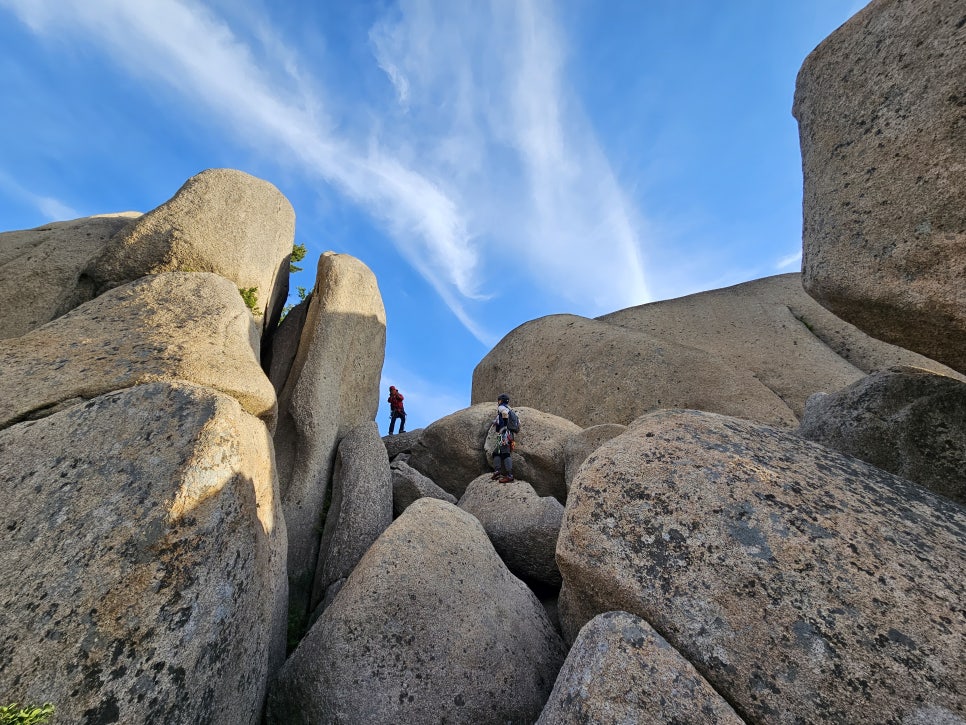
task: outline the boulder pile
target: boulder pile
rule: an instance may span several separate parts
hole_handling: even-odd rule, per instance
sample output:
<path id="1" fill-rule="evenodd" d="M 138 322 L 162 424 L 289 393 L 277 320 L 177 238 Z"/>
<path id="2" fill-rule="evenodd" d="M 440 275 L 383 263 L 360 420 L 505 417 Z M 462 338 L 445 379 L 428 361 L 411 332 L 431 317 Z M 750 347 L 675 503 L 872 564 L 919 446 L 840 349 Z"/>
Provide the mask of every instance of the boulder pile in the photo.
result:
<path id="1" fill-rule="evenodd" d="M 153 212 L 93 217 L 0 235 L 0 282 L 17 288 L 0 330 L 0 691 L 7 702 L 55 703 L 57 722 L 98 723 L 711 723 L 966 724 L 966 366 L 963 362 L 962 148 L 963 11 L 951 0 L 875 0 L 807 58 L 796 95 L 805 170 L 805 271 L 587 318 L 558 314 L 521 325 L 484 357 L 473 374 L 472 404 L 415 431 L 380 439 L 375 421 L 386 338 L 386 314 L 375 276 L 358 258 L 322 253 L 312 292 L 280 321 L 295 227 L 291 204 L 268 182 L 231 170 L 206 170 Z M 490 458 L 495 398 L 507 392 L 522 422 L 513 453 L 515 480 L 494 480 Z"/>

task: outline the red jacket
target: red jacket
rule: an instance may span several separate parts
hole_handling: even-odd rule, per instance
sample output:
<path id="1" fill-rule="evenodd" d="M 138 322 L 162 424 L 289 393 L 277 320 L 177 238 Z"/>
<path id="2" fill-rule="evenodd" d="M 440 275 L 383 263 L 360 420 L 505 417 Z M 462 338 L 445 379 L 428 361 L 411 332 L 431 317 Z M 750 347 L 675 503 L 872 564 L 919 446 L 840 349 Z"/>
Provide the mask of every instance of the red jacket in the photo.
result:
<path id="1" fill-rule="evenodd" d="M 392 411 L 403 412 L 404 408 L 403 405 L 404 396 L 397 391 L 390 393 L 388 400 Z"/>

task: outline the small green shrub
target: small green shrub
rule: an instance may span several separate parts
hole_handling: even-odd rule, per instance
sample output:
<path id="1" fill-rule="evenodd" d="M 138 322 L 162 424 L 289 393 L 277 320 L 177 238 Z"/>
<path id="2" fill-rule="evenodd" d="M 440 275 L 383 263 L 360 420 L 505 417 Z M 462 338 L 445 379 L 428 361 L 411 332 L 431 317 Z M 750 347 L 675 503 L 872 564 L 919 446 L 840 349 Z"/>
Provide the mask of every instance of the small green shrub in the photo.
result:
<path id="1" fill-rule="evenodd" d="M 54 713 L 56 707 L 51 703 L 46 703 L 39 707 L 20 707 L 16 702 L 5 706 L 0 706 L 0 725 L 41 725 L 47 722 Z"/>
<path id="2" fill-rule="evenodd" d="M 295 263 L 304 259 L 307 253 L 306 245 L 301 244 L 294 244 L 293 247 L 290 259 L 290 273 L 294 273 L 302 271 L 302 267 L 297 266 Z"/>
<path id="3" fill-rule="evenodd" d="M 305 300 L 307 296 L 307 289 L 303 286 L 299 286 L 296 288 L 298 297 L 300 302 Z M 283 308 L 279 322 L 285 319 L 286 315 L 297 305 L 293 304 L 286 304 Z"/>
<path id="4" fill-rule="evenodd" d="M 258 302 L 257 287 L 251 287 L 249 288 L 239 288 L 240 294 L 246 305 L 254 315 L 258 316 L 262 314 L 260 309 L 258 307 Z"/>

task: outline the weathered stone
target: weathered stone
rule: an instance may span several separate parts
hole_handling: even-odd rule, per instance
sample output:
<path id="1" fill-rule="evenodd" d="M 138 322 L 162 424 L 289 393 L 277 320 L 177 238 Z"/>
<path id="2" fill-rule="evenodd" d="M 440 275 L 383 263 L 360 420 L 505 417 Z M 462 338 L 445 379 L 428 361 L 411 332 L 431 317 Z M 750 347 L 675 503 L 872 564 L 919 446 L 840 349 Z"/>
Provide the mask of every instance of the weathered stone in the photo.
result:
<path id="1" fill-rule="evenodd" d="M 392 461 L 401 453 L 409 453 L 413 448 L 419 439 L 424 429 L 420 428 L 402 433 L 384 436 L 382 440 L 384 442 L 389 460 Z"/>
<path id="2" fill-rule="evenodd" d="M 817 394 L 809 399 L 798 432 L 802 436 L 917 483 L 961 503 L 966 503 L 966 383 L 914 368 L 895 368 L 871 375 L 834 394 Z"/>
<path id="3" fill-rule="evenodd" d="M 540 497 L 553 496 L 561 502 L 566 502 L 567 490 L 564 474 L 565 458 L 564 452 L 567 441 L 581 430 L 579 426 L 564 418 L 529 407 L 514 407 L 521 420 L 521 432 L 515 434 L 513 457 L 513 475 L 528 482 Z M 495 404 L 491 404 L 492 415 L 495 419 Z"/>
<path id="4" fill-rule="evenodd" d="M 521 401 L 585 427 L 606 423 L 626 424 L 650 410 L 671 407 L 706 409 L 791 427 L 797 420 L 793 412 L 749 371 L 739 370 L 699 349 L 653 337 L 612 324 L 571 315 L 552 315 L 525 323 L 508 334 L 479 363 L 473 373 L 472 402 L 492 400 L 501 392 L 508 392 L 512 400 Z"/>
<path id="5" fill-rule="evenodd" d="M 626 430 L 626 426 L 619 424 L 600 424 L 583 430 L 568 439 L 564 446 L 564 470 L 565 482 L 568 490 L 577 471 L 585 459 L 605 442 L 621 434 Z"/>
<path id="6" fill-rule="evenodd" d="M 816 391 L 834 391 L 859 379 L 863 374 L 897 365 L 911 365 L 961 377 L 945 366 L 918 354 L 875 339 L 826 310 L 804 291 L 799 273 L 768 277 L 724 288 L 622 310 L 597 319 L 658 338 L 696 347 L 739 369 L 750 371 L 800 418 L 808 397 Z"/>
<path id="7" fill-rule="evenodd" d="M 446 416 L 427 427 L 413 447 L 408 463 L 453 495 L 461 497 L 470 482 L 482 473 L 493 470 L 493 461 L 483 450 L 488 430 L 496 415 L 496 403 L 475 405 Z M 563 476 L 563 447 L 567 439 L 579 431 L 579 427 L 567 420 L 531 408 L 514 406 L 521 420 L 522 430 L 516 437 L 513 459 L 514 475 L 529 482 L 540 496 L 552 495 L 563 501 L 567 497 Z"/>
<path id="8" fill-rule="evenodd" d="M 143 216 L 116 236 L 97 259 L 87 266 L 85 274 L 92 279 L 98 293 L 148 275 L 177 270 L 188 272 L 213 272 L 231 280 L 238 289 L 255 288 L 257 297 L 256 312 L 260 329 L 265 332 L 275 329 L 288 292 L 289 259 L 293 248 L 295 217 L 291 203 L 270 183 L 234 169 L 208 169 L 190 178 L 170 200 Z"/>
<path id="9" fill-rule="evenodd" d="M 492 404 L 475 406 L 455 412 L 436 421 L 424 429 L 416 444 L 412 446 L 408 464 L 430 479 L 444 490 L 457 497 L 462 495 L 470 481 L 485 471 L 492 469 L 483 450 L 487 430 L 495 415 L 495 408 Z"/>
<path id="10" fill-rule="evenodd" d="M 966 509 L 893 475 L 784 431 L 734 418 L 692 411 L 665 411 L 643 417 L 595 452 L 573 481 L 556 554 L 564 581 L 560 599 L 561 622 L 569 639 L 598 612 L 622 609 L 647 619 L 747 720 L 775 722 L 898 722 L 930 707 L 945 708 L 962 718 L 966 709 L 966 659 L 962 658 L 966 629 L 959 606 L 966 594 Z"/>
<path id="11" fill-rule="evenodd" d="M 39 417 L 55 410 L 61 401 L 78 398 L 88 399 L 146 382 L 183 380 L 215 389 L 238 400 L 245 410 L 274 427 L 276 412 L 275 392 L 259 366 L 257 329 L 232 283 L 214 274 L 176 273 L 150 276 L 108 292 L 24 336 L 0 341 L 0 427 L 31 417 Z"/>
<path id="12" fill-rule="evenodd" d="M 326 516 L 321 542 L 312 603 L 313 608 L 323 599 L 329 587 L 346 579 L 368 548 L 390 524 L 393 518 L 393 499 L 389 465 L 376 423 L 371 421 L 355 427 L 340 442 L 334 470 L 331 505 Z"/>
<path id="13" fill-rule="evenodd" d="M 280 394 L 289 375 L 297 353 L 312 296 L 308 296 L 305 300 L 294 306 L 279 324 L 271 338 L 270 351 L 267 362 L 269 378 L 275 388 L 276 392 Z"/>
<path id="14" fill-rule="evenodd" d="M 395 461 L 390 465 L 393 496 L 393 516 L 398 517 L 410 505 L 419 498 L 428 497 L 443 500 L 453 504 L 457 504 L 457 499 L 439 487 L 431 480 L 403 461 Z"/>
<path id="15" fill-rule="evenodd" d="M 539 319 L 514 330 L 487 355 L 474 372 L 472 402 L 488 401 L 505 388 L 513 397 L 587 427 L 602 423 L 627 423 L 650 410 L 677 407 L 701 409 L 789 427 L 794 426 L 809 394 L 837 390 L 861 378 L 863 374 L 895 365 L 913 365 L 946 375 L 955 373 L 939 363 L 872 338 L 828 312 L 803 291 L 800 274 L 787 274 L 614 312 L 592 321 L 572 316 L 555 316 Z"/>
<path id="16" fill-rule="evenodd" d="M 337 444 L 347 432 L 364 422 L 374 420 L 379 405 L 379 383 L 385 352 L 386 319 L 385 311 L 374 275 L 362 262 L 348 255 L 325 252 L 319 259 L 317 275 L 297 352 L 279 398 L 279 422 L 275 437 L 276 458 L 289 539 L 288 562 L 293 613 L 307 613 L 317 564 L 324 505 L 331 480 Z"/>
<path id="17" fill-rule="evenodd" d="M 459 508 L 475 516 L 480 522 L 497 552 L 512 572 L 527 581 L 559 587 L 561 580 L 555 559 L 555 551 L 564 509 L 558 500 L 549 496 L 539 497 L 529 483 L 520 480 L 504 483 L 491 480 L 490 476 L 484 474 L 471 482 L 458 504 Z"/>
<path id="18" fill-rule="evenodd" d="M 369 549 L 340 592 L 284 666 L 270 693 L 268 723 L 480 723 L 533 722 L 540 712 L 566 651 L 535 596 L 504 567 L 477 520 L 448 503 L 425 497 L 412 504 Z"/>
<path id="19" fill-rule="evenodd" d="M 210 390 L 180 383 L 151 383 L 97 398 L 42 420 L 17 425 L 0 432 L 0 493 L 4 500 L 0 544 L 0 688 L 5 702 L 56 703 L 57 722 L 106 723 L 259 722 L 267 680 L 284 655 L 285 599 L 285 534 L 272 462 L 271 438 L 263 423 L 243 411 L 235 400 Z"/>
<path id="20" fill-rule="evenodd" d="M 850 19 L 809 54 L 799 72 L 793 112 L 799 122 L 804 178 L 803 276 L 806 290 L 833 312 L 879 338 L 919 352 L 966 373 L 966 182 L 966 125 L 964 121 L 966 61 L 962 0 L 875 0 Z"/>
<path id="21" fill-rule="evenodd" d="M 29 230 L 0 233 L 0 289 L 16 291 L 6 297 L 4 313 L 0 320 L 0 339 L 20 336 L 60 316 L 94 297 L 93 281 L 81 274 L 87 265 L 100 254 L 111 238 L 140 215 L 136 211 L 51 223 Z"/>
<path id="22" fill-rule="evenodd" d="M 637 725 L 664 725 L 668 723 L 687 723 L 691 725 L 740 725 L 744 722 L 731 707 L 683 657 L 643 620 L 627 612 L 608 612 L 597 616 L 582 628 L 559 674 L 551 695 L 538 721 L 542 725 L 555 725 L 597 723 L 633 723 Z"/>

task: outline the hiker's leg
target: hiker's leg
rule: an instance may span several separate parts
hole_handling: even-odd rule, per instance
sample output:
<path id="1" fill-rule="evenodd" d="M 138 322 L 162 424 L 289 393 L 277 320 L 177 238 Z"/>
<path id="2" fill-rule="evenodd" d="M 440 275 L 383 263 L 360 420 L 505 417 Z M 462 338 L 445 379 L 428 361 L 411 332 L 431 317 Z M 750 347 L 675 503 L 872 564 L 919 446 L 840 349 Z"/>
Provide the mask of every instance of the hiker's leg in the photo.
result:
<path id="1" fill-rule="evenodd" d="M 505 472 L 508 477 L 512 477 L 512 457 L 510 451 L 508 450 L 503 460 L 503 464 Z"/>
<path id="2" fill-rule="evenodd" d="M 400 416 L 400 428 L 399 433 L 401 434 L 405 432 L 406 413 L 405 415 L 404 411 Z"/>
<path id="3" fill-rule="evenodd" d="M 389 429 L 389 435 L 393 435 L 397 417 L 395 414 L 391 414 L 391 419 Z"/>

